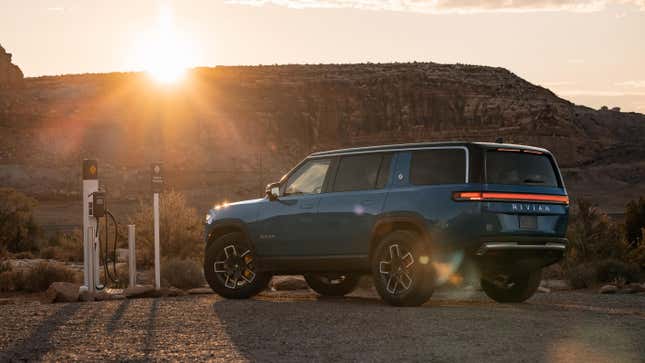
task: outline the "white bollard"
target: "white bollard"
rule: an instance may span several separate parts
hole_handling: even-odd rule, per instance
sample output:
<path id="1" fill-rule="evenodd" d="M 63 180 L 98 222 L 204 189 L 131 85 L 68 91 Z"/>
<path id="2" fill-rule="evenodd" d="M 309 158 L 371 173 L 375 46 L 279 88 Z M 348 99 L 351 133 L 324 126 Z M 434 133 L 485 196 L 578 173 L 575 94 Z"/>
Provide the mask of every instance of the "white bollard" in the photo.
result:
<path id="1" fill-rule="evenodd" d="M 136 259 L 135 236 L 135 225 L 129 223 L 128 228 L 128 242 L 129 254 L 128 258 L 129 266 L 129 287 L 136 287 Z"/>
<path id="2" fill-rule="evenodd" d="M 160 288 L 160 256 L 159 217 L 159 193 L 154 193 L 153 207 L 154 223 L 154 248 L 155 270 L 155 287 L 158 291 Z"/>

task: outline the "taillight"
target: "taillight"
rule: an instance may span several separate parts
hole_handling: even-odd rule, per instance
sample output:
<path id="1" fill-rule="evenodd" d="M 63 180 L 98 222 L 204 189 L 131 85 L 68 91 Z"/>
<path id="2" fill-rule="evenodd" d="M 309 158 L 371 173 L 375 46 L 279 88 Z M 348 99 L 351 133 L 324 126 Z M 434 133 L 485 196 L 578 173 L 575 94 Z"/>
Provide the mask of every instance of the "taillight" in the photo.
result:
<path id="1" fill-rule="evenodd" d="M 539 194 L 517 193 L 484 192 L 455 192 L 453 195 L 453 199 L 457 201 L 515 201 L 538 202 L 548 203 L 569 204 L 569 196 Z"/>

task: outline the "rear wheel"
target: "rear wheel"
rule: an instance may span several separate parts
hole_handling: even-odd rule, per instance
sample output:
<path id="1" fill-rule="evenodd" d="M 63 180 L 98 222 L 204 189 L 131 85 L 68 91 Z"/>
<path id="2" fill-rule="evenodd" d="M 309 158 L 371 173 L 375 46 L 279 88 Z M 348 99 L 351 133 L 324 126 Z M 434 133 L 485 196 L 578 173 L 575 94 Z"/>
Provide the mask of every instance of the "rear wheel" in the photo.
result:
<path id="1" fill-rule="evenodd" d="M 250 244 L 244 235 L 239 232 L 234 232 L 222 236 L 213 241 L 207 249 L 205 254 L 204 267 L 205 278 L 212 289 L 220 295 L 227 298 L 242 299 L 252 297 L 266 288 L 271 276 L 265 273 L 257 272 L 255 266 L 255 258 Z"/>
<path id="2" fill-rule="evenodd" d="M 525 301 L 534 295 L 538 288 L 541 281 L 541 270 L 542 269 L 526 273 L 517 273 L 511 276 L 505 281 L 498 281 L 487 279 L 481 279 L 481 285 L 487 296 L 496 301 L 502 303 L 519 303 Z"/>
<path id="3" fill-rule="evenodd" d="M 430 263 L 430 257 L 419 235 L 411 231 L 401 230 L 392 232 L 384 237 L 373 252 L 371 263 L 375 286 L 381 298 L 391 305 L 400 306 L 419 306 L 426 302 L 432 294 L 434 289 L 434 271 Z"/>
<path id="4" fill-rule="evenodd" d="M 325 296 L 343 296 L 352 292 L 358 285 L 360 276 L 352 274 L 309 274 L 304 275 L 305 279 L 310 287 L 319 294 Z"/>

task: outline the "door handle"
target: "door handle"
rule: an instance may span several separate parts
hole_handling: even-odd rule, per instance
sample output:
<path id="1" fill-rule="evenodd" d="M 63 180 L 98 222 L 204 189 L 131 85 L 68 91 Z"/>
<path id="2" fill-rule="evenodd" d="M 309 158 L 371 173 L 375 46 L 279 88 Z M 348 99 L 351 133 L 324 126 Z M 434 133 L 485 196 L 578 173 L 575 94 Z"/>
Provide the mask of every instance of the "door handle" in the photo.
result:
<path id="1" fill-rule="evenodd" d="M 375 202 L 372 200 L 364 200 L 360 203 L 364 206 L 368 206 L 373 204 Z"/>
<path id="2" fill-rule="evenodd" d="M 304 201 L 300 203 L 300 208 L 305 209 L 311 209 L 313 208 L 315 203 L 311 201 Z"/>

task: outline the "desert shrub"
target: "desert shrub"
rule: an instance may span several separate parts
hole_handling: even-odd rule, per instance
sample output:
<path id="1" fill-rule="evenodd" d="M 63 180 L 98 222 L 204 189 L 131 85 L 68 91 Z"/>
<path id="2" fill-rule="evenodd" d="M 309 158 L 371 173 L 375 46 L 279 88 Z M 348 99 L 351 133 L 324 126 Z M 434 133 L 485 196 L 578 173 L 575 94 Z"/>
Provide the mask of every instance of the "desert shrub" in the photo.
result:
<path id="1" fill-rule="evenodd" d="M 162 262 L 161 267 L 161 277 L 168 285 L 182 289 L 188 289 L 202 286 L 205 282 L 201 265 L 192 260 L 184 260 L 175 258 L 171 258 Z"/>
<path id="2" fill-rule="evenodd" d="M 567 236 L 570 243 L 565 262 L 567 267 L 571 267 L 580 264 L 595 261 L 599 261 L 607 259 L 622 259 L 627 251 L 627 245 L 624 240 L 622 231 L 619 225 L 611 220 L 606 214 L 586 200 L 579 200 L 573 209 L 570 218 Z"/>
<path id="3" fill-rule="evenodd" d="M 596 273 L 595 278 L 598 283 L 616 282 L 620 284 L 623 283 L 638 282 L 640 279 L 640 270 L 638 266 L 632 263 L 622 261 L 613 259 L 607 259 L 597 263 Z"/>
<path id="4" fill-rule="evenodd" d="M 571 267 L 567 272 L 567 278 L 570 284 L 574 289 L 587 288 L 593 287 L 600 284 L 607 283 L 615 283 L 619 285 L 626 283 L 639 281 L 641 277 L 639 267 L 635 264 L 613 259 L 584 263 Z"/>
<path id="5" fill-rule="evenodd" d="M 202 232 L 203 226 L 196 210 L 187 206 L 184 196 L 178 192 L 172 191 L 160 195 L 160 252 L 162 257 L 167 258 L 190 259 L 201 260 L 201 255 L 203 251 Z M 132 217 L 130 223 L 136 224 L 136 248 L 137 264 L 143 267 L 150 267 L 154 262 L 154 238 L 152 202 L 140 202 L 137 211 Z"/>
<path id="6" fill-rule="evenodd" d="M 638 261 L 643 261 L 645 254 L 645 248 L 632 248 L 625 238 L 625 232 L 622 226 L 612 220 L 601 210 L 585 200 L 580 200 L 572 209 L 567 236 L 569 238 L 570 244 L 563 264 L 565 275 L 572 287 L 577 288 L 591 287 L 602 283 L 638 281 L 641 276 Z"/>
<path id="7" fill-rule="evenodd" d="M 33 216 L 33 209 L 36 204 L 35 200 L 11 188 L 0 188 L 0 249 L 5 249 L 10 252 L 32 251 L 37 249 L 37 243 L 38 229 Z"/>
<path id="8" fill-rule="evenodd" d="M 29 251 L 24 251 L 22 252 L 14 253 L 12 257 L 15 259 L 34 259 L 34 255 Z"/>
<path id="9" fill-rule="evenodd" d="M 59 233 L 48 241 L 48 245 L 40 250 L 40 258 L 53 259 L 69 262 L 82 262 L 84 258 L 83 243 L 82 235 L 80 230 L 77 229 L 70 233 Z"/>
<path id="10" fill-rule="evenodd" d="M 566 276 L 570 286 L 574 289 L 580 289 L 584 288 L 591 287 L 597 284 L 596 279 L 596 267 L 594 263 L 585 263 L 580 265 L 571 266 L 566 272 Z"/>
<path id="11" fill-rule="evenodd" d="M 22 272 L 13 270 L 8 270 L 10 271 L 5 271 L 0 273 L 0 292 L 18 291 L 22 290 L 23 282 L 23 276 Z"/>
<path id="12" fill-rule="evenodd" d="M 73 270 L 66 266 L 57 263 L 45 262 L 41 262 L 32 268 L 24 271 L 20 271 L 17 277 L 16 286 L 14 286 L 14 290 L 22 290 L 34 292 L 41 291 L 45 291 L 54 282 L 80 282 L 81 279 L 78 272 Z"/>
<path id="13" fill-rule="evenodd" d="M 642 229 L 645 228 L 645 197 L 641 197 L 637 200 L 632 200 L 626 205 L 625 214 L 625 237 L 630 246 L 631 247 L 635 248 L 642 244 L 644 235 Z"/>

